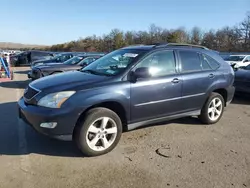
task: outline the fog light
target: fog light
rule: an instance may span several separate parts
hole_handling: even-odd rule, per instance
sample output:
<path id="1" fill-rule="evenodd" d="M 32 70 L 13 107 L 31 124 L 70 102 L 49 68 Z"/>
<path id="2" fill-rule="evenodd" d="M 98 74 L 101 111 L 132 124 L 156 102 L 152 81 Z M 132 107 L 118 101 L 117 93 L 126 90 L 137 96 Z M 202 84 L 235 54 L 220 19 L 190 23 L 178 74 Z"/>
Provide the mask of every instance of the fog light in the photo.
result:
<path id="1" fill-rule="evenodd" d="M 40 127 L 53 129 L 54 128 L 58 125 L 57 124 L 56 122 L 48 122 L 46 123 L 42 123 L 41 122 Z"/>

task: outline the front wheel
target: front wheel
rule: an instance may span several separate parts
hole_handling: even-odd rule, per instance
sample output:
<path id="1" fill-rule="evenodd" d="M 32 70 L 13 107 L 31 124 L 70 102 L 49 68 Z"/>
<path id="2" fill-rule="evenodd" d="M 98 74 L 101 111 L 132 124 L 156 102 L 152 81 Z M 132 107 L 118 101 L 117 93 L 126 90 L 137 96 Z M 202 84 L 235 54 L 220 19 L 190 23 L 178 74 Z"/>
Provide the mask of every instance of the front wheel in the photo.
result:
<path id="1" fill-rule="evenodd" d="M 209 97 L 205 104 L 204 105 L 201 111 L 201 116 L 200 114 L 199 118 L 203 123 L 208 124 L 213 124 L 218 122 L 221 118 L 223 114 L 224 110 L 225 102 L 223 97 L 218 93 L 212 93 Z"/>
<path id="2" fill-rule="evenodd" d="M 78 124 L 75 130 L 74 135 L 74 139 L 78 147 L 85 156 L 96 156 L 104 154 L 109 152 L 115 148 L 119 141 L 121 136 L 122 130 L 122 124 L 120 119 L 118 115 L 114 112 L 108 109 L 104 108 L 94 108 L 87 112 L 85 117 L 83 121 Z"/>

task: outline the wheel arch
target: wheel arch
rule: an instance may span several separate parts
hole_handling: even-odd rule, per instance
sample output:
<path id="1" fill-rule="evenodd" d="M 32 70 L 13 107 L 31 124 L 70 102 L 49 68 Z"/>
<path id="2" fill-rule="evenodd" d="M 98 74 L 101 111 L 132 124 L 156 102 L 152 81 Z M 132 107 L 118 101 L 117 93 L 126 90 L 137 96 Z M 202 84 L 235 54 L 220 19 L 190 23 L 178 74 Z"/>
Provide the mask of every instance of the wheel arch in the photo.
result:
<path id="1" fill-rule="evenodd" d="M 115 112 L 120 118 L 122 122 L 123 130 L 124 131 L 128 130 L 127 129 L 127 126 L 128 118 L 126 114 L 127 114 L 125 108 L 120 102 L 116 101 L 102 101 L 104 102 L 97 103 L 89 107 L 82 112 L 77 121 L 76 126 L 75 126 L 73 135 L 75 135 L 75 131 L 79 125 L 79 124 L 85 117 L 86 113 L 90 110 L 94 108 L 101 107 L 106 108 Z"/>
<path id="2" fill-rule="evenodd" d="M 227 102 L 228 94 L 227 90 L 224 88 L 218 88 L 220 89 L 216 89 L 211 92 L 217 93 L 221 95 L 223 97 L 225 106 L 226 106 Z"/>

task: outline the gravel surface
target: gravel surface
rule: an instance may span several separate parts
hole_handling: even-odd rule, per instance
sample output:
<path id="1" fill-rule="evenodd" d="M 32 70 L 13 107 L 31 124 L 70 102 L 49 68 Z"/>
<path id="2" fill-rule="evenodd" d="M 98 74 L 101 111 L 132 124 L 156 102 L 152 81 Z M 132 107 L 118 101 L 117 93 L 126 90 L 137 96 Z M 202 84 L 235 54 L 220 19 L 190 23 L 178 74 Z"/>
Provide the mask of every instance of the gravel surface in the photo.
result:
<path id="1" fill-rule="evenodd" d="M 15 81 L 0 83 L 0 182 L 0 188 L 19 187 L 31 188 L 36 187 L 46 188 L 59 187 L 85 188 L 89 187 L 116 188 L 120 187 L 157 188 L 179 187 L 188 188 L 211 188 L 250 187 L 250 96 L 237 96 L 226 110 L 220 122 L 215 125 L 206 126 L 201 124 L 195 117 L 176 120 L 124 133 L 119 144 L 112 152 L 102 156 L 91 158 L 83 158 L 73 143 L 54 140 L 40 135 L 18 118 L 17 109 L 17 101 L 22 95 L 24 89 L 29 82 L 27 78 L 27 68 L 16 68 Z"/>

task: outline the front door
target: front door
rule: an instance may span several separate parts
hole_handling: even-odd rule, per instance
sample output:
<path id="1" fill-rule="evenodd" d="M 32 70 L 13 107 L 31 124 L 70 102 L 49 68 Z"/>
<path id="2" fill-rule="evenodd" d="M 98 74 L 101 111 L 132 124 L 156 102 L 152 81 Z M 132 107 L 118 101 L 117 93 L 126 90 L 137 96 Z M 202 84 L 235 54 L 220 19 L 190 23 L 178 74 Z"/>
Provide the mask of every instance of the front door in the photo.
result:
<path id="1" fill-rule="evenodd" d="M 149 55 L 136 65 L 133 71 L 137 69 L 137 68 L 146 67 L 150 70 L 151 76 L 150 78 L 139 78 L 135 83 L 131 83 L 131 123 L 152 119 L 175 114 L 180 111 L 180 106 L 182 82 L 179 77 L 176 71 L 176 62 L 174 52 L 171 50 L 161 50 L 153 53 Z"/>

